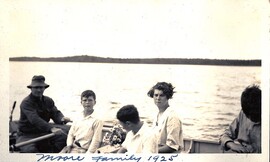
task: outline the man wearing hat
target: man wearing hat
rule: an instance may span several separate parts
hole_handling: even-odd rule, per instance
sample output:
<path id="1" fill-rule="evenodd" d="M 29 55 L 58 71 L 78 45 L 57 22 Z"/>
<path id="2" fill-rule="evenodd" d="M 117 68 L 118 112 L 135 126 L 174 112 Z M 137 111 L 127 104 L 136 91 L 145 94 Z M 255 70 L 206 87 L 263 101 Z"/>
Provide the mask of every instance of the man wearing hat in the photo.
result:
<path id="1" fill-rule="evenodd" d="M 64 116 L 56 107 L 53 100 L 49 97 L 43 95 L 45 89 L 49 87 L 49 85 L 45 83 L 45 77 L 41 75 L 33 76 L 31 84 L 26 87 L 31 89 L 31 93 L 23 100 L 20 106 L 20 117 L 18 127 L 19 131 L 18 132 L 18 136 L 17 143 L 30 140 L 31 139 L 39 137 L 46 134 L 52 133 L 56 134 L 54 136 L 48 139 L 33 143 L 20 147 L 20 152 L 31 153 L 44 152 L 42 153 L 50 152 L 52 153 L 61 151 L 62 148 L 66 145 L 66 141 L 67 135 L 62 129 L 56 127 L 52 124 L 48 122 L 52 119 L 55 124 L 64 124 L 71 121 L 70 119 Z"/>

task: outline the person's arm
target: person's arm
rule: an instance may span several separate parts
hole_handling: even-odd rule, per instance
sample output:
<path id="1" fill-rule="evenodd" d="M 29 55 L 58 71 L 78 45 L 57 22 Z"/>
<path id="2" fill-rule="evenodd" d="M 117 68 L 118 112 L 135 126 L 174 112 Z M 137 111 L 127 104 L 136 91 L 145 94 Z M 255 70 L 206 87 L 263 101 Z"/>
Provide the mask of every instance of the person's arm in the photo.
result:
<path id="1" fill-rule="evenodd" d="M 56 135 L 60 135 L 65 134 L 63 130 L 59 128 L 53 127 L 50 131 Z"/>
<path id="2" fill-rule="evenodd" d="M 46 96 L 44 96 L 44 101 L 46 104 L 47 106 L 48 104 L 48 109 L 50 112 L 51 119 L 55 122 L 53 123 L 59 124 L 63 124 L 63 121 L 64 123 L 66 119 L 65 118 L 61 111 L 57 109 L 57 107 L 55 105 L 54 101 L 50 98 Z"/>
<path id="3" fill-rule="evenodd" d="M 239 117 L 240 113 L 225 130 L 223 134 L 221 135 L 219 140 L 222 147 L 222 149 L 223 147 L 226 151 L 230 149 L 227 147 L 227 143 L 232 142 L 236 139 L 238 134 L 239 128 Z"/>
<path id="4" fill-rule="evenodd" d="M 233 152 L 242 153 L 247 153 L 250 152 L 246 149 L 248 148 L 246 148 L 239 143 L 238 144 L 232 141 L 228 141 L 226 144 L 226 146 L 227 148 L 232 150 Z"/>
<path id="5" fill-rule="evenodd" d="M 243 114 L 242 110 L 237 117 L 238 118 L 235 118 L 229 126 L 229 127 L 225 129 L 224 133 L 220 136 L 220 143 L 223 149 L 226 151 L 230 149 L 235 152 L 246 152 L 246 149 L 239 143 L 235 143 L 234 140 L 238 138 L 237 137 L 239 132 L 239 123 L 241 120 Z"/>
<path id="6" fill-rule="evenodd" d="M 61 151 L 60 153 L 70 153 L 72 149 L 72 146 L 68 145 L 70 146 L 65 146 Z"/>
<path id="7" fill-rule="evenodd" d="M 67 144 L 65 148 L 64 146 L 64 149 L 60 152 L 63 153 L 70 153 L 71 152 L 74 140 L 74 130 L 75 128 L 74 123 L 71 127 L 69 132 L 68 133 L 66 144 Z"/>
<path id="8" fill-rule="evenodd" d="M 167 133 L 167 137 L 166 144 L 162 146 L 159 146 L 159 153 L 171 153 L 176 151 L 180 148 L 183 148 L 182 138 L 182 124 L 180 120 L 177 116 L 173 115 L 168 117 L 166 125 Z"/>
<path id="9" fill-rule="evenodd" d="M 69 132 L 68 133 L 66 142 L 67 146 L 72 146 L 74 142 L 74 138 L 75 128 L 75 124 L 77 123 L 73 123 L 70 128 Z"/>
<path id="10" fill-rule="evenodd" d="M 94 132 L 93 137 L 91 141 L 90 145 L 87 151 L 87 153 L 95 153 L 95 151 L 99 148 L 102 138 L 102 134 L 103 122 L 100 120 L 96 120 L 93 125 L 93 130 Z"/>
<path id="11" fill-rule="evenodd" d="M 63 124 L 67 124 L 69 122 L 74 122 L 68 117 L 63 117 L 61 120 L 62 125 Z"/>
<path id="12" fill-rule="evenodd" d="M 116 152 L 119 153 L 126 153 L 127 151 L 127 149 L 123 147 L 122 147 Z"/>

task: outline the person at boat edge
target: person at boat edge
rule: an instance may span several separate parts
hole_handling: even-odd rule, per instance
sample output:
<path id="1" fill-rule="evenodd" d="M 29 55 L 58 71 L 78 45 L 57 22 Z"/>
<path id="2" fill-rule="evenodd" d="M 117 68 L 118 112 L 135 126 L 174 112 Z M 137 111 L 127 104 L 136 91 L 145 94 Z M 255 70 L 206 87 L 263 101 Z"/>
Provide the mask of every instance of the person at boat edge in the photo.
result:
<path id="1" fill-rule="evenodd" d="M 81 93 L 81 103 L 83 107 L 83 112 L 84 118 L 75 122 L 72 124 L 68 134 L 67 141 L 66 140 L 67 146 L 59 153 L 95 153 L 96 151 L 100 146 L 102 139 L 102 135 L 103 121 L 99 119 L 92 116 L 92 114 L 94 111 L 94 107 L 96 103 L 96 94 L 91 90 L 86 90 Z"/>
<path id="2" fill-rule="evenodd" d="M 171 106 L 170 108 L 169 102 L 169 98 L 170 100 L 173 96 L 175 87 L 170 83 L 164 82 L 158 82 L 148 91 L 147 95 L 152 98 L 153 98 L 154 103 L 157 107 L 158 108 L 158 112 L 159 113 L 155 114 L 152 127 L 158 138 L 158 153 L 179 153 L 184 150 L 184 146 L 182 124 L 181 120 L 179 116 Z"/>
<path id="3" fill-rule="evenodd" d="M 116 116 L 119 121 L 120 125 L 128 132 L 125 139 L 117 153 L 127 153 L 131 154 L 138 153 L 158 153 L 158 145 L 156 139 L 157 139 L 155 134 L 153 133 L 151 129 L 147 124 L 140 120 L 139 113 L 137 109 L 134 105 L 126 105 L 119 109 Z"/>
<path id="4" fill-rule="evenodd" d="M 261 153 L 261 88 L 257 85 L 251 85 L 246 87 L 244 91 L 242 92 L 241 97 L 241 106 L 242 108 L 239 114 L 232 122 L 229 126 L 220 137 L 220 143 L 222 147 L 225 151 L 240 153 Z"/>
<path id="5" fill-rule="evenodd" d="M 41 75 L 34 75 L 32 78 L 31 84 L 27 86 L 32 92 L 25 98 L 23 100 L 20 105 L 20 116 L 18 124 L 18 137 L 16 143 L 24 142 L 41 136 L 49 133 L 53 133 L 56 135 L 40 142 L 31 143 L 27 145 L 19 147 L 20 153 L 27 153 L 50 152 L 55 153 L 60 151 L 67 144 L 65 143 L 66 137 L 66 133 L 60 128 L 55 127 L 55 125 L 49 122 L 51 118 L 55 124 L 59 124 L 61 125 L 71 121 L 70 118 L 64 116 L 61 111 L 59 111 L 55 105 L 54 101 L 49 97 L 43 95 L 44 91 L 50 86 L 45 83 L 45 77 Z"/>

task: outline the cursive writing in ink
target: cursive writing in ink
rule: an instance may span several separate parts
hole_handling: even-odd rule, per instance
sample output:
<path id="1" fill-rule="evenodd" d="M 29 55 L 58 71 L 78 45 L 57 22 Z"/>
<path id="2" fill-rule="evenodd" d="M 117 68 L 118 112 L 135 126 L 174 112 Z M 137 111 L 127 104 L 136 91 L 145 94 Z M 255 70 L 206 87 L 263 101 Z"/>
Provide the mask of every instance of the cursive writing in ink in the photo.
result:
<path id="1" fill-rule="evenodd" d="M 171 158 L 170 156 L 169 161 L 173 161 L 176 156 L 177 158 L 178 154 L 174 154 L 176 155 L 171 155 Z"/>
<path id="2" fill-rule="evenodd" d="M 92 157 L 92 160 L 95 160 L 95 162 L 106 161 L 134 161 L 139 162 L 141 159 L 141 157 L 136 157 L 133 155 L 132 155 L 128 157 L 128 155 L 125 156 L 127 157 L 112 157 L 100 156 Z"/>
<path id="3" fill-rule="evenodd" d="M 78 157 L 72 156 L 56 156 L 45 154 L 37 154 L 35 155 L 39 155 L 41 156 L 37 161 L 43 160 L 45 161 L 49 160 L 47 161 L 61 161 L 59 160 L 64 161 L 70 160 L 73 161 L 80 161 L 84 160 L 84 157 L 76 156 Z"/>
<path id="4" fill-rule="evenodd" d="M 167 156 L 162 156 L 158 155 L 154 156 L 149 156 L 147 160 L 151 162 L 163 162 L 170 161 L 174 161 L 174 158 L 178 156 L 178 154 L 174 154 L 176 155 L 171 155 L 167 160 Z"/>

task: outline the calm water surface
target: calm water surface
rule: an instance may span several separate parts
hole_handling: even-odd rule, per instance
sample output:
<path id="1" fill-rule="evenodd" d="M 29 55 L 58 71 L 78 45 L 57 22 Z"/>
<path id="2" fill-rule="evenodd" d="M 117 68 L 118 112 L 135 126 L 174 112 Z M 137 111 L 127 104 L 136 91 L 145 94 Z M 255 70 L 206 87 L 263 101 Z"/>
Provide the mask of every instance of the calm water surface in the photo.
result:
<path id="1" fill-rule="evenodd" d="M 97 102 L 94 115 L 101 118 L 106 121 L 111 120 L 115 120 L 115 115 L 118 109 L 127 104 L 133 104 L 138 108 L 141 117 L 148 122 L 151 122 L 152 116 L 157 113 L 157 109 L 154 104 L 152 99 L 147 96 L 148 90 L 155 84 L 160 81 L 164 81 L 172 83 L 175 87 L 176 92 L 170 102 L 171 107 L 175 108 L 182 120 L 183 124 L 184 136 L 187 138 L 193 138 L 217 141 L 219 136 L 232 120 L 236 117 L 240 110 L 240 94 L 247 85 L 261 83 L 261 67 L 223 66 L 180 65 L 117 64 L 91 63 L 67 63 L 45 62 L 10 62 L 10 110 L 14 101 L 18 101 L 14 112 L 13 119 L 19 119 L 19 105 L 24 97 L 25 97 L 31 92 L 26 86 L 30 84 L 33 75 L 41 74 L 46 77 L 46 83 L 51 86 L 43 94 L 53 98 L 57 106 L 65 115 L 70 117 L 74 120 L 79 120 L 82 116 L 82 107 L 80 103 L 80 96 L 81 92 L 87 89 L 92 89 L 97 94 Z"/>

